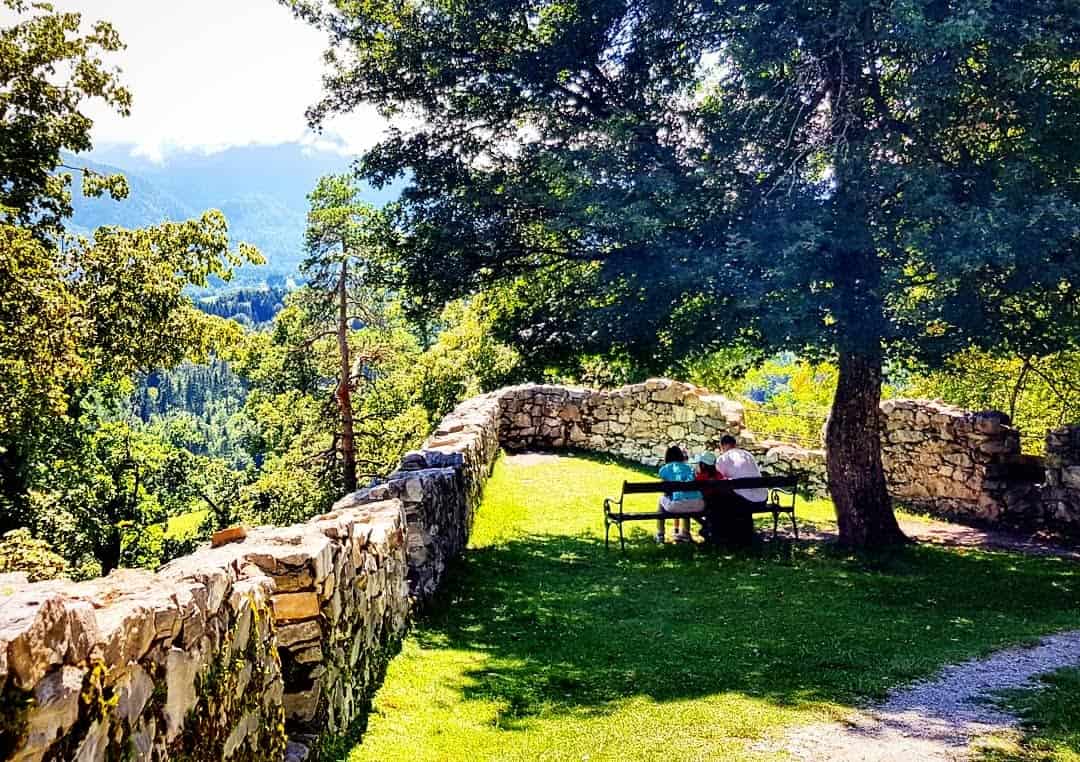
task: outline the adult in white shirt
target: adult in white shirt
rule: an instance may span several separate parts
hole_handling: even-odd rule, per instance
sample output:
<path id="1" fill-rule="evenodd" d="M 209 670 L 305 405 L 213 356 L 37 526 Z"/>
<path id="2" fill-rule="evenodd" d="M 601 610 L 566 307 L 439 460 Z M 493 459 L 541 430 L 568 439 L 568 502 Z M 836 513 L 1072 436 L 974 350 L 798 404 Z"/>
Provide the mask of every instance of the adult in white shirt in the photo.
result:
<path id="1" fill-rule="evenodd" d="M 761 474 L 758 466 L 752 455 L 745 450 L 738 447 L 736 439 L 730 435 L 724 435 L 721 440 L 722 455 L 717 459 L 716 466 L 717 470 L 727 479 L 754 478 L 760 478 Z M 734 489 L 735 495 L 750 503 L 765 503 L 768 498 L 768 490 L 764 488 Z"/>

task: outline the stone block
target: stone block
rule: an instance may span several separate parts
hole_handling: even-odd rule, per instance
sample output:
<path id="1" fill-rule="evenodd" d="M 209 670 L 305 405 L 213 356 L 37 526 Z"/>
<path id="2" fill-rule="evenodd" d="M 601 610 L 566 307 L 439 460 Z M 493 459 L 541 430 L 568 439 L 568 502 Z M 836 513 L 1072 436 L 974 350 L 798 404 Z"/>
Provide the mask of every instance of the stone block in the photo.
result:
<path id="1" fill-rule="evenodd" d="M 50 746 L 69 731 L 79 719 L 80 696 L 86 671 L 80 668 L 65 665 L 42 679 L 34 689 L 34 704 L 27 717 L 28 726 L 23 748 L 25 759 L 41 759 Z"/>
<path id="2" fill-rule="evenodd" d="M 247 537 L 247 529 L 242 526 L 236 526 L 214 532 L 211 538 L 211 547 L 216 548 L 230 543 L 241 542 Z"/>
<path id="3" fill-rule="evenodd" d="M 286 593 L 275 594 L 271 599 L 275 621 L 281 622 L 286 621 L 304 620 L 316 617 L 321 613 L 319 598 L 314 591 Z"/>
<path id="4" fill-rule="evenodd" d="M 314 620 L 309 620 L 277 627 L 277 642 L 280 647 L 290 647 L 298 643 L 314 641 L 319 640 L 322 636 L 322 630 L 318 622 Z"/>
<path id="5" fill-rule="evenodd" d="M 183 650 L 172 647 L 167 654 L 165 673 L 166 697 L 164 712 L 166 741 L 171 743 L 180 733 L 188 713 L 195 705 L 198 699 L 195 686 L 200 664 L 195 655 Z"/>

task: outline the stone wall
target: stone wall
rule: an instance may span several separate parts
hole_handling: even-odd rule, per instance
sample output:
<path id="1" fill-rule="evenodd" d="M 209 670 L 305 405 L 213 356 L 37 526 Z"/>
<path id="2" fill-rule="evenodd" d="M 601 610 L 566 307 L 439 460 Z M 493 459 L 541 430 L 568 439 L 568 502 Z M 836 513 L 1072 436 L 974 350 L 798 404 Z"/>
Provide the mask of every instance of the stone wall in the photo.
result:
<path id="1" fill-rule="evenodd" d="M 408 604 L 402 504 L 391 500 L 358 509 L 338 511 L 300 526 L 252 530 L 244 541 L 202 550 L 163 567 L 158 573 L 122 569 L 104 578 L 80 583 L 57 581 L 28 584 L 18 579 L 7 579 L 0 600 L 0 679 L 4 684 L 0 750 L 5 759 L 29 760 L 278 760 L 286 753 L 286 729 L 343 731 L 366 704 L 404 627 Z M 301 758 L 301 747 L 294 743 L 291 756 Z"/>
<path id="2" fill-rule="evenodd" d="M 1020 436 L 1017 430 L 1003 423 L 1004 417 L 998 413 L 974 413 L 938 402 L 899 399 L 883 401 L 882 456 L 890 493 L 901 502 L 940 515 L 961 517 L 987 522 L 999 521 L 1006 507 L 997 494 L 986 485 L 995 477 L 995 467 L 1020 454 Z"/>
<path id="3" fill-rule="evenodd" d="M 406 511 L 408 530 L 409 579 L 413 596 L 421 600 L 429 599 L 441 583 L 448 561 L 465 549 L 484 484 L 489 476 L 499 450 L 500 401 L 498 392 L 467 400 L 442 421 L 420 451 L 407 453 L 399 467 L 385 482 L 359 491 L 342 499 L 334 508 L 358 507 L 368 503 L 391 498 L 401 501 Z"/>
<path id="4" fill-rule="evenodd" d="M 714 446 L 722 435 L 731 433 L 756 456 L 764 474 L 799 475 L 804 491 L 814 496 L 827 496 L 826 452 L 822 449 L 807 449 L 783 443 L 758 440 L 745 426 L 742 404 L 685 383 L 663 379 L 651 379 L 643 383 L 607 391 L 548 385 L 527 385 L 500 390 L 484 399 L 497 398 L 501 413 L 498 438 L 510 450 L 578 448 L 620 456 L 648 465 L 658 465 L 669 443 L 681 443 L 694 455 Z M 881 406 L 883 461 L 890 493 L 900 503 L 938 515 L 994 524 L 1057 526 L 1074 521 L 1080 529 L 1080 512 L 1072 509 L 1077 495 L 1059 487 L 1055 493 L 1036 484 L 1042 480 L 1041 465 L 1020 454 L 1020 432 L 1005 423 L 1001 413 L 974 413 L 933 401 L 900 399 L 884 401 Z M 1062 462 L 1077 463 L 1071 430 L 1051 435 L 1060 444 Z M 1055 483 L 1080 479 L 1080 472 L 1062 467 Z M 1048 484 L 1054 484 L 1055 474 L 1048 474 Z"/>
<path id="5" fill-rule="evenodd" d="M 322 739 L 343 733 L 364 715 L 405 630 L 411 607 L 435 592 L 451 558 L 464 548 L 483 486 L 498 451 L 499 400 L 491 395 L 466 402 L 444 420 L 420 452 L 410 453 L 386 483 L 345 497 L 328 513 L 300 526 L 252 529 L 238 541 L 203 550 L 170 563 L 157 572 L 122 570 L 90 582 L 57 581 L 29 584 L 17 574 L 0 579 L 0 760 L 38 761 L 171 760 L 303 760 Z"/>
<path id="6" fill-rule="evenodd" d="M 1047 433 L 1045 462 L 1046 478 L 1039 492 L 1038 511 L 1035 522 L 1044 526 L 1064 527 L 1072 533 L 1080 533 L 1080 423 L 1051 430 Z"/>
<path id="7" fill-rule="evenodd" d="M 529 385 L 502 390 L 497 393 L 501 404 L 500 442 L 508 449 L 556 449 L 571 447 L 617 455 L 649 465 L 661 463 L 666 447 L 673 442 L 683 443 L 693 452 L 700 452 L 727 433 L 738 437 L 744 430 L 742 404 L 693 386 L 665 379 L 651 379 L 646 382 L 611 390 Z"/>

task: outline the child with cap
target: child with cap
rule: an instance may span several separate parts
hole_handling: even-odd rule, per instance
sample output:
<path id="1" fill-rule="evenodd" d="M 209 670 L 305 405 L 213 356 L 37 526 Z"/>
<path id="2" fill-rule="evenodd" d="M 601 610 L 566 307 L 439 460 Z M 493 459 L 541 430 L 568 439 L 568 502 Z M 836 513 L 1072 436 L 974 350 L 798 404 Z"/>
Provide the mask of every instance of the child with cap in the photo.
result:
<path id="1" fill-rule="evenodd" d="M 660 478 L 665 481 L 694 482 L 694 471 L 687 461 L 687 456 L 678 445 L 668 446 L 665 456 L 665 464 L 659 471 Z M 659 505 L 661 512 L 674 514 L 701 511 L 704 507 L 703 495 L 696 491 L 678 491 L 671 494 L 661 496 Z M 675 518 L 675 542 L 690 542 L 690 518 L 683 518 L 684 528 L 680 531 L 680 518 Z M 662 544 L 665 540 L 665 519 L 661 518 L 657 522 L 656 542 Z"/>

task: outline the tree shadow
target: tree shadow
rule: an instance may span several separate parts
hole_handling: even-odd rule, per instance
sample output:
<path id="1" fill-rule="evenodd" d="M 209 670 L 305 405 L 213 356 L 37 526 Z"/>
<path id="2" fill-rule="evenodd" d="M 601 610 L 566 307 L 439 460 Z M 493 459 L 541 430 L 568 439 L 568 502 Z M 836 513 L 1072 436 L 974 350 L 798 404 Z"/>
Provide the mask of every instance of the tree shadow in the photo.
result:
<path id="1" fill-rule="evenodd" d="M 889 687 L 930 674 L 942 665 L 1079 622 L 1080 582 L 1074 565 L 1002 554 L 908 546 L 885 554 L 854 557 L 818 544 L 765 543 L 746 553 L 722 553 L 695 546 L 650 546 L 635 527 L 625 557 L 592 535 L 525 535 L 497 545 L 470 550 L 447 577 L 448 584 L 420 619 L 413 636 L 424 647 L 482 651 L 490 656 L 483 668 L 471 671 L 462 690 L 465 700 L 495 701 L 501 706 L 499 728 L 519 728 L 521 720 L 542 713 L 604 714 L 628 697 L 645 697 L 661 703 L 731 692 L 785 706 L 852 703 L 883 696 Z"/>

